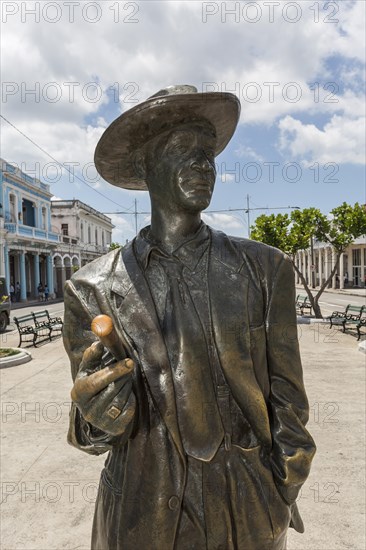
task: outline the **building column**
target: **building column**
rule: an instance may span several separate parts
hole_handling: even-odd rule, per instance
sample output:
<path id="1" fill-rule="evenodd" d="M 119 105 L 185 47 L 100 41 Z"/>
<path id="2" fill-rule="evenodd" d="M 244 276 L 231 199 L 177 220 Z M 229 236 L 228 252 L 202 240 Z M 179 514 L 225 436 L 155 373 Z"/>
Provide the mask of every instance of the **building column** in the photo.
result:
<path id="1" fill-rule="evenodd" d="M 360 272 L 361 270 L 360 277 L 360 286 L 366 286 L 365 271 L 364 253 L 364 249 L 362 248 L 360 249 L 361 261 L 361 265 Z"/>
<path id="2" fill-rule="evenodd" d="M 344 289 L 344 254 L 342 253 L 340 257 L 339 264 L 339 275 L 340 289 Z"/>
<path id="3" fill-rule="evenodd" d="M 323 252 L 321 248 L 319 248 L 318 251 L 318 263 L 319 281 L 319 286 L 320 288 L 323 282 L 323 263 L 322 265 L 323 257 Z"/>
<path id="4" fill-rule="evenodd" d="M 348 250 L 348 264 L 347 266 L 349 283 L 352 279 L 352 285 L 354 284 L 353 277 L 353 257 L 352 250 L 350 247 Z"/>
<path id="5" fill-rule="evenodd" d="M 310 250 L 308 250 L 306 251 L 307 261 L 307 272 L 308 284 L 311 288 L 312 285 L 312 281 L 311 260 L 311 254 Z"/>
<path id="6" fill-rule="evenodd" d="M 0 275 L 5 277 L 5 240 L 2 233 L 1 226 L 0 227 Z"/>
<path id="7" fill-rule="evenodd" d="M 303 275 L 303 276 L 306 280 L 306 272 L 305 255 L 305 251 L 302 251 L 301 254 L 301 271 Z"/>
<path id="8" fill-rule="evenodd" d="M 63 296 L 64 287 L 66 282 L 66 269 L 64 263 L 65 259 L 63 257 L 61 260 L 61 265 L 56 268 L 57 269 L 59 274 L 57 277 L 57 292 L 58 296 Z"/>
<path id="9" fill-rule="evenodd" d="M 324 262 L 325 280 L 328 280 L 330 272 L 330 249 L 327 245 L 324 250 Z M 328 282 L 327 288 L 329 288 L 329 284 Z"/>
<path id="10" fill-rule="evenodd" d="M 48 255 L 47 258 L 47 284 L 50 295 L 52 295 L 53 297 L 54 292 L 53 273 L 53 259 L 52 255 Z"/>
<path id="11" fill-rule="evenodd" d="M 21 290 L 20 297 L 21 301 L 26 301 L 27 299 L 27 286 L 26 282 L 25 261 L 25 254 L 22 250 L 19 257 L 20 277 L 20 284 Z"/>
<path id="12" fill-rule="evenodd" d="M 8 293 L 10 293 L 10 272 L 9 255 L 9 251 L 8 246 L 9 245 L 5 244 L 4 249 L 4 254 L 5 270 L 5 274 L 6 282 Z"/>
<path id="13" fill-rule="evenodd" d="M 301 272 L 301 256 L 299 250 L 296 254 L 296 265 L 299 271 L 300 270 Z M 297 272 L 296 273 L 296 284 L 300 284 L 300 278 Z"/>
<path id="14" fill-rule="evenodd" d="M 332 247 L 331 252 L 331 270 L 334 268 L 335 264 L 336 257 L 334 249 Z M 335 289 L 336 289 L 336 277 L 337 271 L 332 278 L 332 288 Z"/>
<path id="15" fill-rule="evenodd" d="M 39 263 L 39 254 L 37 253 L 33 255 L 34 269 L 34 285 L 35 291 L 37 294 L 38 296 L 38 287 L 40 282 Z"/>

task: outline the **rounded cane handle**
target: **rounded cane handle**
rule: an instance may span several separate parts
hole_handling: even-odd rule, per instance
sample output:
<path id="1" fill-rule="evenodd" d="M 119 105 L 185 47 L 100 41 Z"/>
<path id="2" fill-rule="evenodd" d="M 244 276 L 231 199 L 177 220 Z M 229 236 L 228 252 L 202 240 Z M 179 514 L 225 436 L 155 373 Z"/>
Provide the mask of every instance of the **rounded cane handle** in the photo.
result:
<path id="1" fill-rule="evenodd" d="M 107 315 L 102 314 L 97 316 L 93 319 L 91 325 L 91 329 L 94 334 L 100 338 L 103 338 L 110 335 L 114 329 L 113 323 L 111 318 Z"/>
<path id="2" fill-rule="evenodd" d="M 122 344 L 115 330 L 112 319 L 107 315 L 101 314 L 94 318 L 91 324 L 91 328 L 92 332 L 96 335 L 103 344 L 114 356 L 118 360 L 126 358 L 126 354 Z"/>

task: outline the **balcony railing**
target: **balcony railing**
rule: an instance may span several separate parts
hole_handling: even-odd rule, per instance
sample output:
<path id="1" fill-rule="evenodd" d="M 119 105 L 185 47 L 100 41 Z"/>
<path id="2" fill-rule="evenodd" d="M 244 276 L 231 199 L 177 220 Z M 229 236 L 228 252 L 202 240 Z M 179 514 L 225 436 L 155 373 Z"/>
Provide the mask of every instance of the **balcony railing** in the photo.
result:
<path id="1" fill-rule="evenodd" d="M 52 232 L 48 231 L 42 229 L 29 226 L 12 223 L 5 223 L 4 226 L 7 231 L 15 235 L 22 237 L 26 237 L 32 239 L 51 241 L 56 243 L 61 242 L 61 236 L 57 233 Z"/>
<path id="2" fill-rule="evenodd" d="M 106 254 L 109 250 L 109 246 L 98 245 L 94 244 L 87 244 L 85 245 L 84 245 L 81 251 L 81 254 L 98 256 L 102 254 Z"/>
<path id="3" fill-rule="evenodd" d="M 79 240 L 77 236 L 62 235 L 62 241 L 63 243 L 77 245 Z"/>

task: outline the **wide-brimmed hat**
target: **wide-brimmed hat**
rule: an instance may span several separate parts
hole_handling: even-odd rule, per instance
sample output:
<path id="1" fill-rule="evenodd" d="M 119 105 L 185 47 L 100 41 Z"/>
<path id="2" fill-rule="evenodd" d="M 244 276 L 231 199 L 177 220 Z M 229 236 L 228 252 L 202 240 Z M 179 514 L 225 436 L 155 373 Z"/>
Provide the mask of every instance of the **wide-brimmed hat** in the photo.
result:
<path id="1" fill-rule="evenodd" d="M 206 120 L 213 125 L 216 131 L 217 140 L 215 154 L 217 156 L 224 149 L 234 133 L 240 114 L 240 102 L 234 94 L 217 92 L 198 93 L 196 87 L 185 85 L 169 87 L 160 91 L 141 103 L 122 114 L 105 130 L 96 147 L 94 160 L 97 171 L 108 182 L 119 187 L 134 190 L 147 190 L 146 181 L 136 174 L 133 163 L 134 153 L 153 137 L 182 124 L 189 122 Z"/>

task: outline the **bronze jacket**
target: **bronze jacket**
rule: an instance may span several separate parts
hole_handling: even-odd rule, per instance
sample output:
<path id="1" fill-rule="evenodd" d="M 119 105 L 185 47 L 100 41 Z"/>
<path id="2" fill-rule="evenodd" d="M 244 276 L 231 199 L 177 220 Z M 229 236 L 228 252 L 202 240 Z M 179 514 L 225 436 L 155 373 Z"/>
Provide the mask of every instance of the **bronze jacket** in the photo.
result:
<path id="1" fill-rule="evenodd" d="M 126 427 L 123 435 L 116 437 L 96 431 L 85 421 L 76 407 L 72 406 L 68 439 L 71 444 L 91 454 L 100 454 L 110 450 L 102 475 L 95 513 L 92 547 L 99 550 L 173 549 L 186 477 L 186 463 L 178 428 L 173 385 L 167 352 L 148 285 L 136 259 L 133 242 L 85 266 L 66 283 L 65 296 L 64 344 L 70 358 L 73 378 L 77 375 L 83 352 L 96 338 L 90 330 L 91 318 L 101 313 L 111 316 L 129 354 L 139 365 L 134 371 L 133 388 L 125 408 Z M 211 229 L 211 248 L 209 254 L 209 293 L 214 335 L 224 375 L 234 397 L 261 445 L 258 455 L 253 450 L 239 449 L 240 453 L 251 452 L 255 473 L 270 489 L 275 498 L 266 498 L 264 490 L 255 500 L 259 502 L 261 526 L 265 515 L 268 526 L 266 547 L 278 550 L 284 547 L 281 541 L 291 518 L 291 526 L 301 532 L 303 528 L 295 501 L 301 487 L 308 475 L 311 461 L 315 452 L 315 445 L 305 426 L 308 419 L 308 403 L 304 389 L 296 326 L 294 275 L 291 261 L 280 251 L 257 242 L 227 236 Z M 247 550 L 264 550 L 264 542 L 256 542 L 255 537 L 237 547 Z"/>

